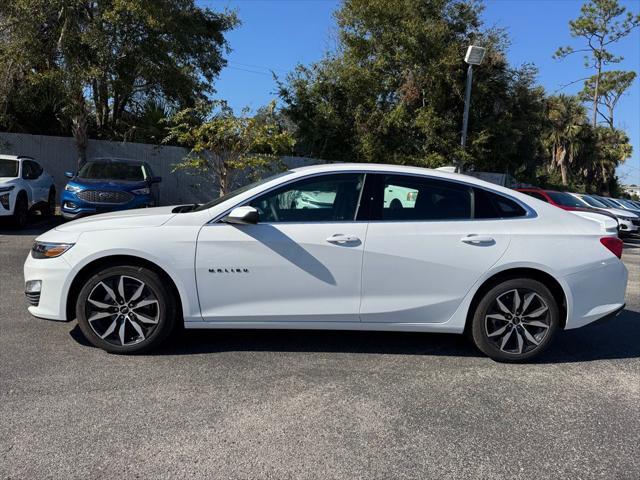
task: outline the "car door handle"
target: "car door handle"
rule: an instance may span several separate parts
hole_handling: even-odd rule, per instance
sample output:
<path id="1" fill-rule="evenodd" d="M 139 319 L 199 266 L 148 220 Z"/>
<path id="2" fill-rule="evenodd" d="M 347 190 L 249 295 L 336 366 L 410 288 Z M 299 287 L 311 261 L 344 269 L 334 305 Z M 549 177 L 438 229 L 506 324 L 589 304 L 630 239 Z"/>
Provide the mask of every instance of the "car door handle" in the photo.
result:
<path id="1" fill-rule="evenodd" d="M 336 234 L 326 239 L 327 242 L 337 244 L 342 244 L 349 243 L 360 242 L 360 239 L 356 236 L 352 234 Z"/>
<path id="2" fill-rule="evenodd" d="M 471 234 L 461 238 L 462 242 L 467 244 L 474 245 L 490 245 L 495 243 L 495 239 L 489 236 Z"/>

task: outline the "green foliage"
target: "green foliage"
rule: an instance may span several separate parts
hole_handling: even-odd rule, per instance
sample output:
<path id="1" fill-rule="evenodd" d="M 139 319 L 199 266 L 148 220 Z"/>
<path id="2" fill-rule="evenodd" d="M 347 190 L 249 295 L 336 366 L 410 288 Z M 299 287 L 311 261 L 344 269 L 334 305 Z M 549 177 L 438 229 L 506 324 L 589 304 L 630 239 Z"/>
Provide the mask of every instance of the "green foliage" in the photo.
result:
<path id="1" fill-rule="evenodd" d="M 90 129 L 103 138 L 121 137 L 131 130 L 138 118 L 144 117 L 149 101 L 158 101 L 179 108 L 191 105 L 212 91 L 212 82 L 225 63 L 222 56 L 227 48 L 224 34 L 238 23 L 234 13 L 218 13 L 196 6 L 194 0 L 106 0 L 97 2 L 81 0 L 14 0 L 0 3 L 0 68 L 10 79 L 4 86 L 4 99 L 22 95 L 22 104 L 29 98 L 29 85 L 46 85 L 50 79 L 56 84 L 58 103 L 53 108 L 46 103 L 33 106 L 43 112 L 49 111 L 73 132 L 80 147 Z M 14 123 L 20 119 L 23 109 L 19 104 L 10 104 L 16 114 L 12 116 Z"/>
<path id="2" fill-rule="evenodd" d="M 551 168 L 558 167 L 561 173 L 562 183 L 565 187 L 569 184 L 569 170 L 580 151 L 585 139 L 585 130 L 587 124 L 586 115 L 586 110 L 581 103 L 578 97 L 561 95 L 547 99 L 547 116 L 548 122 L 547 145 L 551 153 Z"/>
<path id="3" fill-rule="evenodd" d="M 616 188 L 615 168 L 631 156 L 632 149 L 625 131 L 609 127 L 598 126 L 594 129 L 588 122 L 585 109 L 580 102 L 580 98 L 576 96 L 559 95 L 548 99 L 547 105 L 547 127 L 545 141 L 551 159 L 543 181 L 546 185 L 561 184 L 565 190 L 608 192 Z"/>
<path id="4" fill-rule="evenodd" d="M 637 75 L 634 71 L 613 70 L 602 72 L 599 79 L 595 74 L 585 81 L 584 87 L 580 94 L 581 100 L 586 101 L 593 99 L 595 94 L 596 80 L 598 83 L 598 114 L 606 123 L 609 127 L 614 128 L 614 114 L 616 106 L 623 95 L 630 87 L 633 83 Z"/>
<path id="5" fill-rule="evenodd" d="M 554 55 L 558 58 L 563 58 L 573 53 L 586 52 L 584 56 L 585 66 L 595 68 L 613 63 L 619 63 L 623 58 L 612 53 L 607 47 L 617 42 L 629 34 L 632 29 L 640 25 L 640 15 L 635 15 L 631 12 L 627 12 L 625 7 L 621 6 L 617 0 L 588 0 L 581 8 L 581 15 L 575 20 L 569 21 L 570 32 L 573 37 L 583 37 L 587 42 L 587 47 L 576 50 L 572 46 L 560 47 Z"/>
<path id="6" fill-rule="evenodd" d="M 426 2 L 419 0 L 346 0 L 336 15 L 339 28 L 339 47 L 322 61 L 308 67 L 300 66 L 280 86 L 280 94 L 285 104 L 284 113 L 294 125 L 299 154 L 335 160 L 412 164 L 433 167 L 449 164 L 460 158 L 478 168 L 533 175 L 542 150 L 540 141 L 544 111 L 544 91 L 534 86 L 535 70 L 531 65 L 512 70 L 506 63 L 504 52 L 506 41 L 502 32 L 491 30 L 480 32 L 479 7 L 477 3 L 446 0 Z M 482 65 L 475 69 L 468 146 L 466 152 L 459 146 L 466 66 L 462 60 L 467 46 L 472 43 L 487 46 L 488 52 Z"/>
<path id="7" fill-rule="evenodd" d="M 576 53 L 584 53 L 585 67 L 596 72 L 584 81 L 584 87 L 580 95 L 581 101 L 591 101 L 591 129 L 589 140 L 582 139 L 577 145 L 584 144 L 583 164 L 580 172 L 588 186 L 597 185 L 597 189 L 606 193 L 616 187 L 615 168 L 631 156 L 631 146 L 625 133 L 615 128 L 614 117 L 615 109 L 619 100 L 635 79 L 636 73 L 617 70 L 609 71 L 603 70 L 607 65 L 620 63 L 624 57 L 615 55 L 611 49 L 615 44 L 640 25 L 640 15 L 629 12 L 615 0 L 588 0 L 581 8 L 581 13 L 578 18 L 569 22 L 570 32 L 573 37 L 582 38 L 586 44 L 577 50 L 570 46 L 559 48 L 555 55 L 558 59 Z M 603 119 L 609 129 L 598 127 L 599 119 Z"/>
<path id="8" fill-rule="evenodd" d="M 239 175 L 251 176 L 282 168 L 281 156 L 292 151 L 295 140 L 285 128 L 275 112 L 275 102 L 264 108 L 254 116 L 250 116 L 248 110 L 244 110 L 240 116 L 236 116 L 228 105 L 222 101 L 216 101 L 212 112 L 210 105 L 203 104 L 177 112 L 170 120 L 169 135 L 165 138 L 165 142 L 175 142 L 191 149 L 190 153 L 175 169 L 206 176 L 218 183 L 220 196 L 226 194 L 237 181 Z"/>
<path id="9" fill-rule="evenodd" d="M 564 58 L 575 53 L 584 53 L 584 59 L 585 67 L 594 70 L 595 74 L 585 80 L 585 87 L 583 95 L 588 93 L 592 102 L 592 125 L 595 129 L 598 122 L 598 115 L 606 116 L 600 112 L 601 101 L 599 97 L 608 91 L 614 99 L 621 87 L 625 86 L 621 93 L 630 86 L 635 76 L 630 77 L 623 72 L 609 72 L 605 78 L 603 70 L 607 65 L 620 63 L 624 58 L 612 52 L 611 47 L 640 25 L 640 15 L 635 15 L 619 4 L 618 0 L 588 0 L 581 8 L 581 13 L 578 18 L 569 22 L 571 36 L 582 38 L 587 44 L 576 50 L 572 46 L 561 47 L 555 52 L 554 58 Z M 613 107 L 610 107 L 609 123 L 613 129 Z M 603 80 L 609 84 L 601 87 Z"/>

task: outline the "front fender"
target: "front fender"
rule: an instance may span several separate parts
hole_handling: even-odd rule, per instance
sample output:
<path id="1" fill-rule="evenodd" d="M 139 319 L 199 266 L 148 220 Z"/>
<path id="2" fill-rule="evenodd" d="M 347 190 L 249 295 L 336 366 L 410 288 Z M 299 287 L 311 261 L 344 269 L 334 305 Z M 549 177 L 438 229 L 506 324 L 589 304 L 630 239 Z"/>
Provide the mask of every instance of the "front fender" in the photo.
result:
<path id="1" fill-rule="evenodd" d="M 109 258 L 126 257 L 133 257 L 150 263 L 167 274 L 173 281 L 180 297 L 182 308 L 183 317 L 185 321 L 201 321 L 200 309 L 197 297 L 194 272 L 195 248 L 195 241 L 187 239 L 185 234 L 181 242 L 174 242 L 166 237 L 179 236 L 178 228 L 170 232 L 159 229 L 145 229 L 146 236 L 142 231 L 137 232 L 132 230 L 118 233 L 120 235 L 129 237 L 126 242 L 119 242 L 133 245 L 129 247 L 99 248 L 99 245 L 107 245 L 115 243 L 113 239 L 109 240 L 105 232 L 91 232 L 83 233 L 77 244 L 64 255 L 65 259 L 71 267 L 69 273 L 65 279 L 60 300 L 62 311 L 66 313 L 66 306 L 70 290 L 74 280 L 91 265 Z M 179 229 L 184 233 L 184 229 Z"/>

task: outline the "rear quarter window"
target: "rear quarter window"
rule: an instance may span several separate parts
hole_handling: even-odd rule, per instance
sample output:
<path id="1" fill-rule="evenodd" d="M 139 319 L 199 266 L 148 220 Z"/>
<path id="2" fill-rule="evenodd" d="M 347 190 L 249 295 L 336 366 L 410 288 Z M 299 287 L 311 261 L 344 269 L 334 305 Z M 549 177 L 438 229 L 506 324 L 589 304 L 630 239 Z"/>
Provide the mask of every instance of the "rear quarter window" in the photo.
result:
<path id="1" fill-rule="evenodd" d="M 474 188 L 474 219 L 489 219 L 508 218 L 523 217 L 527 215 L 527 211 L 519 204 L 513 200 L 496 193 L 478 188 Z"/>

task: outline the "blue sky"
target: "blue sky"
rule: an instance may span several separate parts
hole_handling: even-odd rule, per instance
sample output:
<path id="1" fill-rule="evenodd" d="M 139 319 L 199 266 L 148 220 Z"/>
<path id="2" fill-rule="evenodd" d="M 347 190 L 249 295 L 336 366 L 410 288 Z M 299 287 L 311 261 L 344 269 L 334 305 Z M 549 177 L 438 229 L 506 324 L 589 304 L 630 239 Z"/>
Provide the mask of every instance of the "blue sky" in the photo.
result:
<path id="1" fill-rule="evenodd" d="M 243 24 L 227 36 L 233 51 L 228 57 L 229 64 L 216 83 L 217 96 L 226 99 L 236 111 L 246 106 L 252 109 L 258 108 L 276 97 L 276 86 L 269 70 L 283 77 L 299 63 L 308 64 L 320 59 L 327 50 L 335 47 L 336 27 L 332 14 L 340 5 L 340 1 L 326 0 L 197 0 L 200 5 L 218 10 L 235 8 Z M 511 42 L 507 57 L 513 66 L 527 62 L 534 63 L 539 69 L 539 81 L 551 94 L 571 81 L 587 76 L 580 53 L 562 61 L 553 60 L 552 55 L 560 45 L 579 45 L 569 34 L 568 21 L 578 16 L 582 0 L 485 0 L 484 20 L 487 26 L 499 26 L 507 29 Z M 636 79 L 629 92 L 620 102 L 616 113 L 618 126 L 625 129 L 629 135 L 634 149 L 633 157 L 617 170 L 623 183 L 640 183 L 640 80 Z M 615 47 L 615 53 L 625 57 L 624 63 L 612 68 L 640 71 L 640 32 L 637 28 L 632 34 Z M 640 0 L 621 0 L 622 4 L 636 13 L 640 12 Z M 565 93 L 575 93 L 581 89 L 580 83 L 562 89 Z"/>

